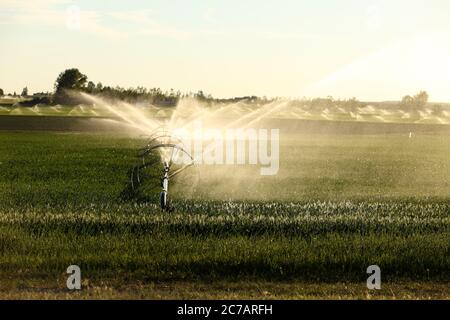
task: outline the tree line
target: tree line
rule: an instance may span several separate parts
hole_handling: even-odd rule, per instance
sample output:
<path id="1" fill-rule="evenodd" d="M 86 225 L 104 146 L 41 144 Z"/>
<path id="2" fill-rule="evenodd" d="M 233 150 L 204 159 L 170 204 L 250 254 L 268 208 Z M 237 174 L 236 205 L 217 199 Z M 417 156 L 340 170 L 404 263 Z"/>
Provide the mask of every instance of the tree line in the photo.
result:
<path id="1" fill-rule="evenodd" d="M 134 88 L 125 88 L 118 86 L 104 86 L 101 82 L 95 83 L 88 79 L 87 75 L 83 74 L 76 68 L 71 68 L 60 73 L 55 81 L 53 93 L 42 93 L 34 94 L 31 100 L 21 102 L 22 105 L 31 106 L 38 104 L 52 104 L 73 105 L 87 103 L 81 95 L 73 94 L 73 92 L 83 92 L 101 97 L 107 99 L 125 101 L 131 103 L 149 103 L 159 106 L 176 106 L 180 99 L 186 97 L 193 97 L 202 102 L 207 103 L 236 103 L 244 100 L 250 103 L 263 104 L 275 100 L 264 97 L 250 96 L 237 97 L 226 99 L 218 99 L 206 94 L 201 90 L 195 93 L 184 93 L 171 89 L 168 91 L 164 91 L 159 88 L 152 88 L 148 89 L 141 86 Z M 317 109 L 329 109 L 344 108 L 347 110 L 354 111 L 367 105 L 355 98 L 343 100 L 336 100 L 331 97 L 322 98 L 295 100 L 291 101 L 291 104 L 302 104 L 303 106 L 312 110 Z M 428 104 L 429 96 L 426 91 L 421 91 L 413 96 L 408 95 L 403 97 L 399 104 L 402 109 L 415 113 L 422 109 Z M 436 104 L 431 107 L 434 114 L 441 114 L 443 106 Z M 21 96 L 28 97 L 28 89 L 26 86 L 22 91 Z M 0 96 L 4 96 L 4 91 L 0 88 Z M 15 92 L 13 96 L 17 96 Z"/>
<path id="2" fill-rule="evenodd" d="M 95 83 L 92 81 L 88 81 L 88 77 L 75 68 L 68 69 L 61 73 L 59 75 L 55 82 L 53 98 L 53 102 L 57 104 L 64 104 L 68 105 L 75 104 L 84 103 L 83 98 L 78 95 L 70 94 L 73 92 L 84 92 L 104 98 L 108 99 L 125 101 L 131 103 L 137 103 L 141 102 L 148 103 L 159 106 L 176 106 L 179 100 L 186 97 L 193 97 L 202 102 L 207 103 L 218 103 L 223 102 L 225 103 L 236 102 L 244 100 L 254 102 L 264 102 L 268 99 L 254 96 L 235 97 L 230 99 L 217 99 L 208 94 L 206 94 L 201 90 L 195 93 L 184 93 L 171 89 L 168 91 L 164 91 L 159 88 L 152 88 L 148 89 L 139 85 L 137 88 L 125 88 L 118 86 L 104 86 L 101 82 Z"/>
<path id="3" fill-rule="evenodd" d="M 1 87 L 0 90 L 0 97 L 2 96 L 19 97 L 27 97 L 28 95 L 28 88 L 26 87 L 24 88 L 23 88 L 21 93 L 22 94 L 18 95 L 15 90 L 12 94 L 10 93 L 9 93 L 5 95 L 4 91 Z"/>

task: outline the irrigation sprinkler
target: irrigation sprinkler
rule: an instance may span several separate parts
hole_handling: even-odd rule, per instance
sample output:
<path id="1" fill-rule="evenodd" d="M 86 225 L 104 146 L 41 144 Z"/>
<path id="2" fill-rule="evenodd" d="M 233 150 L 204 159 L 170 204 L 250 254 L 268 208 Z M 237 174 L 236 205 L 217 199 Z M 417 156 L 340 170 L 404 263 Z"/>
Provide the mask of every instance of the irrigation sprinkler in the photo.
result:
<path id="1" fill-rule="evenodd" d="M 145 138 L 149 139 L 145 146 L 139 150 L 138 154 L 139 162 L 132 170 L 130 180 L 132 189 L 136 190 L 150 180 L 148 184 L 152 184 L 156 177 L 146 174 L 146 170 L 154 171 L 155 167 L 162 166 L 162 172 L 159 177 L 160 187 L 159 202 L 162 210 L 167 211 L 170 209 L 169 199 L 168 195 L 169 191 L 169 181 L 183 172 L 190 167 L 194 165 L 194 159 L 186 149 L 180 139 L 172 135 L 163 128 L 159 128 Z M 149 191 L 155 189 L 151 187 Z"/>

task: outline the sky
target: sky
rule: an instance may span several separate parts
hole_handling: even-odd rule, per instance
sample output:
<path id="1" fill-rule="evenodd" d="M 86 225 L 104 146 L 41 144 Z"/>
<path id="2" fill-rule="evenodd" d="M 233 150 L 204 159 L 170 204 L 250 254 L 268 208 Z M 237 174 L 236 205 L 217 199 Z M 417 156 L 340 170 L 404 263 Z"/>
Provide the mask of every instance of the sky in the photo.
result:
<path id="1" fill-rule="evenodd" d="M 21 91 L 26 85 L 30 92 L 51 91 L 56 78 L 61 71 L 75 66 L 91 80 L 112 86 L 133 87 L 140 86 L 194 92 L 201 90 L 216 97 L 228 97 L 250 95 L 273 97 L 315 97 L 356 98 L 367 101 L 398 100 L 405 95 L 426 89 L 433 101 L 450 102 L 450 2 L 446 0 L 291 0 L 176 0 L 80 1 L 62 0 L 0 0 L 0 87 L 6 92 Z"/>

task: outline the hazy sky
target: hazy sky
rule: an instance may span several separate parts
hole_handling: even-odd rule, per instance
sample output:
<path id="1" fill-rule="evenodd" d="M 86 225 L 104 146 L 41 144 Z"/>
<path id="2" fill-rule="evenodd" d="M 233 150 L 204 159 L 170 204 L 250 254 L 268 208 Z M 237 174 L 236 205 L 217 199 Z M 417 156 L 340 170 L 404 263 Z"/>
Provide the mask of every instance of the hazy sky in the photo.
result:
<path id="1" fill-rule="evenodd" d="M 19 91 L 26 85 L 31 92 L 52 90 L 57 75 L 66 68 L 77 67 L 93 81 L 108 85 L 157 87 L 187 91 L 201 90 L 219 97 L 247 95 L 300 97 L 313 96 L 356 97 L 367 100 L 397 99 L 425 88 L 433 101 L 450 101 L 450 0 L 331 0 L 301 1 L 265 0 L 93 1 L 42 0 L 24 1 L 0 0 L 0 87 L 7 92 Z"/>

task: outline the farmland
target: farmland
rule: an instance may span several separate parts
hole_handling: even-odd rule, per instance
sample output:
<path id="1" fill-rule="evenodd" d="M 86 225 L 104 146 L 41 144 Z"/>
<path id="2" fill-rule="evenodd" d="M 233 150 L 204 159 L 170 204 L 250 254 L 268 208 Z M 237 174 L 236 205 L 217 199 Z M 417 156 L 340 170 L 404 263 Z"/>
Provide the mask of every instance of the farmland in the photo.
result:
<path id="1" fill-rule="evenodd" d="M 368 298 L 365 283 L 367 266 L 377 263 L 381 268 L 387 288 L 373 295 L 408 298 L 449 297 L 448 284 L 450 276 L 450 134 L 446 132 L 424 132 L 411 139 L 404 133 L 357 135 L 289 132 L 281 136 L 280 173 L 275 177 L 260 177 L 256 167 L 208 166 L 192 169 L 197 178 L 193 184 L 175 184 L 172 195 L 173 212 L 161 212 L 151 195 L 131 195 L 127 193 L 129 171 L 136 161 L 136 151 L 145 141 L 127 136 L 108 133 L 38 132 L 22 132 L 0 131 L 0 282 L 4 283 L 0 296 L 11 297 L 191 297 L 195 298 L 224 297 L 277 298 L 316 297 Z M 71 296 L 64 289 L 67 267 L 72 263 L 81 267 L 86 290 Z"/>

